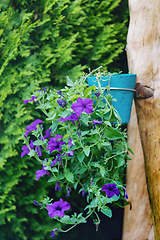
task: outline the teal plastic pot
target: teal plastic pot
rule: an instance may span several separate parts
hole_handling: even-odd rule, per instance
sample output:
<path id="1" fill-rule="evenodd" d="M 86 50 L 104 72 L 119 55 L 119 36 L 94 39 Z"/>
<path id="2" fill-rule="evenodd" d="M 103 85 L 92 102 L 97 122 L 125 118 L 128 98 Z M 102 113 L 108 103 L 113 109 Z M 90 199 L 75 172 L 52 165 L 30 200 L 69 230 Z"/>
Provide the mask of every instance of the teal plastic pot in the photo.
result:
<path id="1" fill-rule="evenodd" d="M 110 86 L 110 89 L 112 97 L 116 99 L 118 101 L 112 101 L 112 104 L 114 107 L 118 112 L 121 118 L 122 122 L 122 124 L 126 124 L 130 121 L 130 117 L 132 105 L 135 89 L 136 78 L 136 74 L 116 74 L 118 75 L 114 75 L 106 77 L 102 77 L 100 83 L 102 88 L 104 88 L 108 86 Z M 94 85 L 98 87 L 98 82 L 96 81 L 96 77 L 92 76 L 94 77 L 88 77 L 87 80 L 89 86 L 90 86 Z"/>

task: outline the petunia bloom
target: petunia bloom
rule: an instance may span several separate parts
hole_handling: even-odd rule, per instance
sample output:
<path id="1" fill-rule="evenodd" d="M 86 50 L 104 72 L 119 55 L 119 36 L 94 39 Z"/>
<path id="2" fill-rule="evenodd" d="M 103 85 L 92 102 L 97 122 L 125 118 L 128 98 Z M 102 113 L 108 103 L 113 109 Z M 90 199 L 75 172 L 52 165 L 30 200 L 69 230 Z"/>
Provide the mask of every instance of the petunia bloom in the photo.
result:
<path id="1" fill-rule="evenodd" d="M 27 130 L 24 135 L 27 136 L 29 132 L 34 131 L 32 130 L 37 130 L 37 125 L 41 123 L 43 123 L 43 121 L 39 119 L 36 119 L 32 124 L 27 126 L 26 129 Z"/>
<path id="2" fill-rule="evenodd" d="M 90 99 L 89 98 L 83 99 L 79 97 L 80 98 L 78 98 L 76 103 L 73 103 L 71 107 L 74 112 L 80 117 L 81 117 L 81 113 L 83 112 L 87 112 L 85 113 L 89 114 L 91 113 L 94 112 L 93 109 L 93 101 Z"/>
<path id="3" fill-rule="evenodd" d="M 119 196 L 120 193 L 118 187 L 117 189 L 116 184 L 107 183 L 109 184 L 105 184 L 102 188 L 102 191 L 105 191 L 108 198 L 110 198 L 114 196 L 114 195 Z"/>
<path id="4" fill-rule="evenodd" d="M 62 117 L 61 116 L 60 121 L 64 122 L 67 121 L 72 121 L 72 122 L 75 126 L 75 121 L 77 121 L 79 119 L 76 113 L 72 113 L 71 115 L 64 118 Z"/>
<path id="5" fill-rule="evenodd" d="M 62 99 L 58 99 L 57 102 L 60 106 L 64 108 L 66 105 L 66 101 Z"/>
<path id="6" fill-rule="evenodd" d="M 36 96 L 32 96 L 31 99 L 27 100 L 24 100 L 23 103 L 26 104 L 26 103 L 34 101 L 34 99 L 38 98 Z"/>
<path id="7" fill-rule="evenodd" d="M 50 205 L 47 205 L 48 215 L 52 218 L 56 217 L 54 216 L 63 217 L 65 215 L 64 212 L 65 211 L 70 209 L 70 204 L 62 199 L 60 197 L 60 201 L 57 201 Z"/>
<path id="8" fill-rule="evenodd" d="M 24 155 L 28 155 L 30 151 L 30 150 L 27 145 L 25 145 L 21 148 L 23 151 L 21 154 L 21 159 Z M 34 147 L 33 140 L 31 140 L 31 144 L 30 142 L 29 146 L 32 150 Z"/>
<path id="9" fill-rule="evenodd" d="M 66 143 L 62 141 L 58 141 L 58 139 L 63 138 L 61 135 L 57 135 L 53 138 L 52 136 L 50 139 L 50 141 L 48 141 L 47 151 L 48 149 L 50 152 L 50 153 L 55 150 L 60 151 L 61 151 L 61 147 L 64 143 L 65 145 Z"/>
<path id="10" fill-rule="evenodd" d="M 53 240 L 54 239 L 56 235 L 55 236 L 55 231 L 56 231 L 60 230 L 57 228 L 55 230 L 54 228 L 51 232 L 51 236 Z"/>
<path id="11" fill-rule="evenodd" d="M 41 147 L 42 146 L 36 146 L 35 149 L 36 154 L 37 152 L 38 157 L 41 157 L 42 156 Z"/>
<path id="12" fill-rule="evenodd" d="M 95 125 L 98 124 L 102 124 L 103 122 L 104 121 L 93 120 L 92 122 L 95 129 Z"/>
<path id="13" fill-rule="evenodd" d="M 34 205 L 39 206 L 43 206 L 43 204 L 39 203 L 35 200 L 33 200 Z"/>
<path id="14" fill-rule="evenodd" d="M 125 193 L 125 198 L 128 199 L 128 196 L 126 188 L 123 186 L 121 187 L 124 189 Z"/>
<path id="15" fill-rule="evenodd" d="M 66 97 L 63 95 L 61 90 L 58 90 L 57 93 L 63 97 L 64 98 Z"/>
<path id="16" fill-rule="evenodd" d="M 57 191 L 61 192 L 61 189 L 60 182 L 57 181 L 55 185 L 55 191 L 59 190 Z"/>
<path id="17" fill-rule="evenodd" d="M 97 98 L 98 99 L 99 99 L 100 93 L 99 92 L 95 93 L 95 94 Z"/>
<path id="18" fill-rule="evenodd" d="M 50 173 L 46 170 L 43 168 L 46 166 L 43 165 L 41 170 L 37 170 L 35 174 L 36 174 L 36 180 L 38 181 L 40 177 L 46 174 L 46 175 L 50 176 Z"/>
<path id="19" fill-rule="evenodd" d="M 46 139 L 51 137 L 51 134 L 50 134 L 52 130 L 50 128 L 45 131 L 46 135 L 43 136 L 45 140 Z"/>

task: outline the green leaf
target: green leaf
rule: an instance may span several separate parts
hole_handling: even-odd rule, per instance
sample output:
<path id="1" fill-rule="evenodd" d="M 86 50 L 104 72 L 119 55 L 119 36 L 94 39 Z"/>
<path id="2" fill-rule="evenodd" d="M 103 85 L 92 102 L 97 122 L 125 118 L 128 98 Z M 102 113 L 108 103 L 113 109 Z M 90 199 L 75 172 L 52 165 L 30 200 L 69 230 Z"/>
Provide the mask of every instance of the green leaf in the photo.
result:
<path id="1" fill-rule="evenodd" d="M 47 182 L 55 182 L 57 179 L 53 176 L 50 178 L 49 178 Z"/>
<path id="2" fill-rule="evenodd" d="M 122 157 L 118 156 L 114 159 L 116 159 L 117 166 L 114 168 L 119 168 L 125 164 L 125 159 Z"/>
<path id="3" fill-rule="evenodd" d="M 67 76 L 66 79 L 67 77 L 67 86 L 70 86 L 74 87 L 74 84 L 71 79 Z"/>
<path id="4" fill-rule="evenodd" d="M 83 174 L 87 169 L 87 167 L 85 166 L 83 166 L 79 168 L 74 172 L 77 174 Z"/>
<path id="5" fill-rule="evenodd" d="M 57 120 L 53 120 L 55 121 L 52 121 L 52 125 L 51 128 L 53 134 L 56 130 L 58 125 L 58 121 Z"/>
<path id="6" fill-rule="evenodd" d="M 82 131 L 81 134 L 83 136 L 87 135 L 89 132 L 90 131 Z"/>
<path id="7" fill-rule="evenodd" d="M 80 162 L 81 164 L 83 160 L 84 160 L 85 156 L 85 155 L 82 151 L 81 153 L 79 153 L 78 152 L 77 157 Z"/>
<path id="8" fill-rule="evenodd" d="M 121 138 L 123 138 L 123 134 L 122 136 L 121 132 L 117 131 L 119 130 L 111 127 L 106 127 L 104 133 L 105 137 L 109 140 L 123 139 Z"/>
<path id="9" fill-rule="evenodd" d="M 105 206 L 101 209 L 101 212 L 110 218 L 112 217 L 112 211 L 109 207 Z"/>
<path id="10" fill-rule="evenodd" d="M 113 197 L 109 198 L 106 199 L 106 203 L 111 203 L 119 200 L 120 196 L 121 195 L 118 196 L 114 195 Z"/>
<path id="11" fill-rule="evenodd" d="M 100 168 L 100 173 L 103 178 L 105 175 L 105 169 L 102 165 Z"/>
<path id="12" fill-rule="evenodd" d="M 100 164 L 96 162 L 91 162 L 90 165 L 91 166 L 98 168 L 100 167 Z"/>
<path id="13" fill-rule="evenodd" d="M 85 114 L 82 114 L 81 117 L 82 123 L 87 126 L 88 126 L 88 124 L 89 116 Z"/>
<path id="14" fill-rule="evenodd" d="M 41 140 L 37 140 L 32 143 L 36 146 L 43 145 L 45 142 Z"/>
<path id="15" fill-rule="evenodd" d="M 52 117 L 48 118 L 45 119 L 49 121 L 50 120 L 51 120 L 55 119 L 56 115 L 56 113 L 54 113 Z"/>
<path id="16" fill-rule="evenodd" d="M 94 86 L 91 86 L 85 89 L 84 93 L 84 97 L 86 97 L 90 94 L 93 89 L 96 89 L 96 86 L 92 85 Z"/>
<path id="17" fill-rule="evenodd" d="M 79 95 L 75 95 L 71 97 L 67 100 L 72 101 L 79 98 L 81 96 Z"/>
<path id="18" fill-rule="evenodd" d="M 93 199 L 95 200 L 92 200 L 90 204 L 86 206 L 84 210 L 88 209 L 89 208 L 93 208 L 97 207 L 97 198 Z"/>
<path id="19" fill-rule="evenodd" d="M 88 157 L 90 154 L 90 147 L 85 147 L 83 150 L 86 156 Z"/>
<path id="20" fill-rule="evenodd" d="M 65 176 L 68 181 L 72 183 L 74 183 L 74 177 L 73 173 L 68 170 L 65 172 Z"/>
<path id="21" fill-rule="evenodd" d="M 58 169 L 56 167 L 52 167 L 51 170 L 53 172 L 58 172 Z"/>
<path id="22" fill-rule="evenodd" d="M 97 129 L 93 129 L 95 130 L 91 129 L 90 135 L 93 135 L 98 133 Z"/>

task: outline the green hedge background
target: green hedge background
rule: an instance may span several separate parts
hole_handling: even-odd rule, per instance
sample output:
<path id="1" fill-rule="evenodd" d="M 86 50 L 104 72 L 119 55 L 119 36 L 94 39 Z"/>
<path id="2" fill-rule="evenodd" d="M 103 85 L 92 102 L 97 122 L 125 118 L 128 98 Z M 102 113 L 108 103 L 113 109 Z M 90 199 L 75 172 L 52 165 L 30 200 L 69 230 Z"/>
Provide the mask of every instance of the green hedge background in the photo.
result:
<path id="1" fill-rule="evenodd" d="M 39 201 L 45 197 L 50 191 L 54 191 L 51 186 L 46 186 L 45 177 L 35 182 L 35 171 L 39 169 L 38 165 L 26 156 L 20 159 L 22 143 L 17 139 L 24 133 L 25 127 L 37 118 L 40 117 L 38 112 L 33 111 L 33 104 L 23 105 L 23 99 L 29 99 L 33 92 L 43 87 L 52 87 L 59 88 L 65 84 L 67 75 L 73 80 L 80 76 L 84 70 L 85 72 L 89 68 L 94 69 L 102 64 L 110 71 L 127 71 L 127 66 L 125 56 L 125 49 L 128 24 L 128 9 L 127 0 L 70 0 L 1 0 L 0 5 L 0 117 L 0 240 L 39 240 L 49 239 L 50 231 L 55 227 L 52 220 L 47 216 L 47 212 L 41 211 L 32 203 L 34 199 Z"/>

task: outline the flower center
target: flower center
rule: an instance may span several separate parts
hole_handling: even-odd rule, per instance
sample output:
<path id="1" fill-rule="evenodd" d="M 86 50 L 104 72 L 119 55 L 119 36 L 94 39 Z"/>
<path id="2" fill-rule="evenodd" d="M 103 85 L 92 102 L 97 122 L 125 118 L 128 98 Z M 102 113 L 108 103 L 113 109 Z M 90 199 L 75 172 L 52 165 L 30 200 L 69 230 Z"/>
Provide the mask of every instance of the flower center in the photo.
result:
<path id="1" fill-rule="evenodd" d="M 61 211 L 63 209 L 59 206 L 57 206 L 56 209 L 57 210 Z"/>

